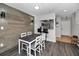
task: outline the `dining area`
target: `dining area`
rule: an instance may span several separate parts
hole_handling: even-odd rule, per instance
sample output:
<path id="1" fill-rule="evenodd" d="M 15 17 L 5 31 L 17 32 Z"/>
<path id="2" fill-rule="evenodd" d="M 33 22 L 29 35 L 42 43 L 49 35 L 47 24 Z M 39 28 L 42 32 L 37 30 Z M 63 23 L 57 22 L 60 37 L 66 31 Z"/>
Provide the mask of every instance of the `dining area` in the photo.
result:
<path id="1" fill-rule="evenodd" d="M 22 50 L 23 51 L 28 55 L 25 56 L 38 56 L 36 55 L 41 56 L 41 52 L 42 54 L 45 49 L 45 34 L 35 34 L 29 31 L 30 32 L 26 32 L 22 33 L 21 34 L 18 40 L 18 52 L 20 56 Z"/>

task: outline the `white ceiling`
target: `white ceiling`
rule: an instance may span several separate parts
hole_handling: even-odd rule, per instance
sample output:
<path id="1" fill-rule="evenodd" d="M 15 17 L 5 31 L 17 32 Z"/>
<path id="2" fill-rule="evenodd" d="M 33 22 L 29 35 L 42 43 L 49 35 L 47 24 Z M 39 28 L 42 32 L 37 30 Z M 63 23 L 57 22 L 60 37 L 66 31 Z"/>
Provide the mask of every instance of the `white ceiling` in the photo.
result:
<path id="1" fill-rule="evenodd" d="M 10 6 L 20 10 L 24 12 L 34 16 L 37 15 L 41 15 L 50 13 L 54 13 L 53 12 L 57 14 L 57 15 L 64 16 L 68 16 L 75 12 L 79 9 L 79 4 L 77 3 L 4 3 Z M 40 9 L 39 10 L 35 10 L 34 7 L 35 5 L 39 5 Z M 66 12 L 64 12 L 64 10 L 69 10 Z"/>

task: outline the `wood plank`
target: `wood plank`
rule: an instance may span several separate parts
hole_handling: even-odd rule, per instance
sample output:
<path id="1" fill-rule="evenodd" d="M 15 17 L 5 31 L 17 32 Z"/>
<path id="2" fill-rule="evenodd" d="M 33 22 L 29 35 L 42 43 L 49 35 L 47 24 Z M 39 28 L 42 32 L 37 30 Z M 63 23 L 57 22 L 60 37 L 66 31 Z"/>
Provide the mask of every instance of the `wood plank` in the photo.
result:
<path id="1" fill-rule="evenodd" d="M 57 43 L 59 42 L 54 43 L 46 41 L 46 49 L 44 50 L 43 51 L 41 55 L 42 56 L 79 56 L 79 48 L 75 45 L 67 44 L 61 43 Z M 7 56 L 7 55 L 11 56 L 27 56 L 26 52 L 25 51 L 21 51 L 21 54 L 19 55 L 17 49 L 17 48 L 13 50 L 8 50 L 8 51 L 1 54 L 0 55 Z"/>

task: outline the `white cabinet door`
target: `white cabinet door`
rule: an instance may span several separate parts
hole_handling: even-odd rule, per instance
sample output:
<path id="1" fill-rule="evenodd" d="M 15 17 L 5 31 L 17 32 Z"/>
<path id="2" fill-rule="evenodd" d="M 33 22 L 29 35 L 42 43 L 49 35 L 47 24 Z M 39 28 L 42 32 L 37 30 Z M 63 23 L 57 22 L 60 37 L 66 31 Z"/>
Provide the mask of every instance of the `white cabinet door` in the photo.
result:
<path id="1" fill-rule="evenodd" d="M 54 30 L 48 30 L 48 36 L 47 34 L 48 38 L 47 36 L 47 41 L 56 42 L 55 34 Z"/>
<path id="2" fill-rule="evenodd" d="M 42 40 L 46 40 L 45 35 L 47 34 L 43 33 L 42 34 Z"/>

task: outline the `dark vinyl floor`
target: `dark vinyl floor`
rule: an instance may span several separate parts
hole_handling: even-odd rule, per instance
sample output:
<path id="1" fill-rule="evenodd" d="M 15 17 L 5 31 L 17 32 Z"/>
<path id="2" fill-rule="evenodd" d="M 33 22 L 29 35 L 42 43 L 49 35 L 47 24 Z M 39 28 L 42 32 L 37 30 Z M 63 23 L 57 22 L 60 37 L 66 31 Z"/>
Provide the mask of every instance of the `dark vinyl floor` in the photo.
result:
<path id="1" fill-rule="evenodd" d="M 79 47 L 75 46 L 77 45 L 73 45 L 62 43 L 58 43 L 46 42 L 46 49 L 42 51 L 44 52 L 41 53 L 41 56 L 79 56 Z M 18 54 L 18 50 L 16 46 L 15 48 L 14 48 L 11 50 L 5 52 L 1 54 L 0 55 L 3 56 L 25 56 L 27 55 L 25 51 L 21 51 L 21 54 L 20 55 Z"/>

